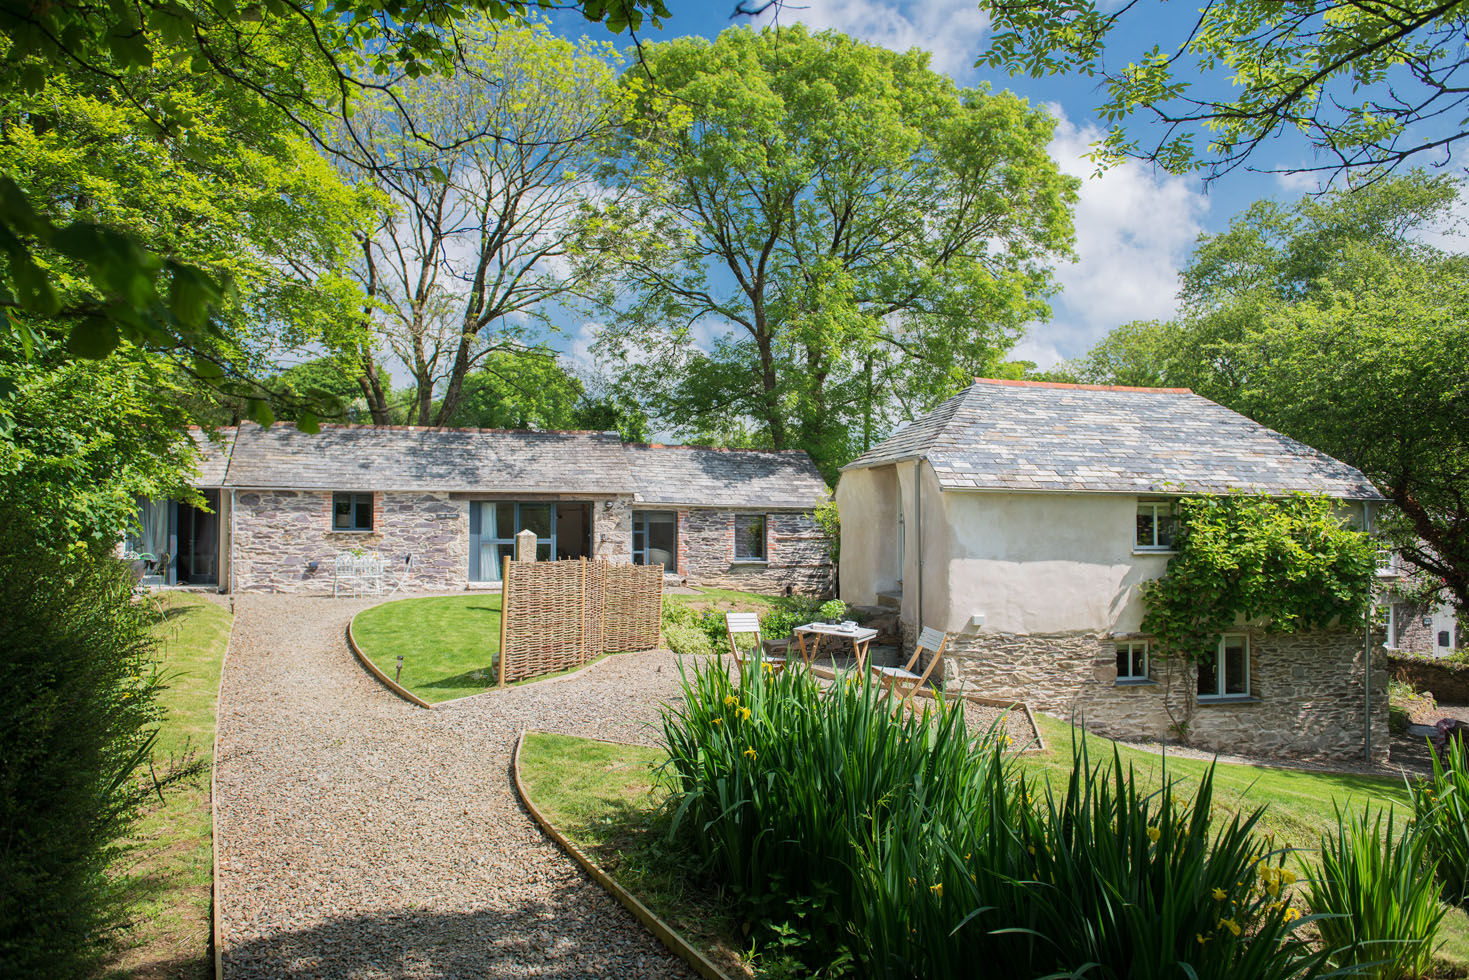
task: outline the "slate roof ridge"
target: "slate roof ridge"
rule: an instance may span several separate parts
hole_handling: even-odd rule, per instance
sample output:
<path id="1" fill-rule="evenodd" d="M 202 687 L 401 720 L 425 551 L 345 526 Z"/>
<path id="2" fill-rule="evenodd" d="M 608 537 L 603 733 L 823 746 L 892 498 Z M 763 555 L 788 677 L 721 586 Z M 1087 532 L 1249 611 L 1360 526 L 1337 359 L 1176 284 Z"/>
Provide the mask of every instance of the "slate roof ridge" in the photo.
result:
<path id="1" fill-rule="evenodd" d="M 623 442 L 625 447 L 631 449 L 679 449 L 695 451 L 702 451 L 732 453 L 750 453 L 800 455 L 808 455 L 805 450 L 797 449 L 768 449 L 749 447 L 722 447 L 692 444 L 673 444 L 638 442 Z"/>
<path id="2" fill-rule="evenodd" d="M 534 435 L 582 435 L 611 436 L 621 441 L 616 432 L 608 430 L 562 429 L 530 429 L 445 426 L 383 425 L 368 423 L 320 423 L 320 429 L 425 432 L 439 432 L 483 434 Z M 242 429 L 247 426 L 266 431 L 264 427 L 255 422 L 244 422 L 237 426 L 226 427 L 233 429 Z M 270 426 L 274 428 L 293 425 L 286 420 Z M 198 425 L 189 427 L 197 430 Z"/>
<path id="3" fill-rule="evenodd" d="M 1007 379 L 976 377 L 973 380 L 977 383 L 1022 387 L 1060 389 L 1169 394 L 1195 394 L 1189 387 L 1164 387 L 1111 385 L 1044 381 L 1024 379 Z"/>

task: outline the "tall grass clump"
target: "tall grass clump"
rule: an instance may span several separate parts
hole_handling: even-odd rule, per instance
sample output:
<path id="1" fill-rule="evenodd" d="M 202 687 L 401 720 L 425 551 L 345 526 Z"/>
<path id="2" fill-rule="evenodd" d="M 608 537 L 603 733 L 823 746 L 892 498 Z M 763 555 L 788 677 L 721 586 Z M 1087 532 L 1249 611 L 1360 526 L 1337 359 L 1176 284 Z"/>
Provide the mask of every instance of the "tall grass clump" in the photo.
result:
<path id="1" fill-rule="evenodd" d="M 807 967 L 841 954 L 853 911 L 860 842 L 871 823 L 923 818 L 947 825 L 1006 799 L 1007 767 L 999 752 L 979 748 L 986 736 L 970 738 L 961 712 L 941 703 L 922 717 L 896 710 L 864 676 L 823 689 L 809 673 L 796 667 L 775 675 L 750 662 L 737 684 L 718 661 L 686 673 L 684 705 L 665 708 L 663 725 L 673 779 L 675 830 L 682 829 L 752 922 L 765 931 L 798 936 Z"/>
<path id="2" fill-rule="evenodd" d="M 1415 832 L 1422 840 L 1426 858 L 1434 864 L 1444 900 L 1464 908 L 1469 908 L 1469 753 L 1460 739 L 1450 738 L 1442 752 L 1433 754 L 1433 777 L 1427 781 L 1409 780 L 1408 787 L 1413 807 Z"/>
<path id="3" fill-rule="evenodd" d="M 1034 798 L 1022 782 L 1018 793 L 955 825 L 872 826 L 860 876 L 865 900 L 852 931 L 864 975 L 894 977 L 959 977 L 972 975 L 975 963 L 1004 963 L 1012 976 L 1275 978 L 1309 976 L 1320 968 L 1322 957 L 1295 933 L 1302 916 L 1281 897 L 1289 873 L 1255 830 L 1260 814 L 1236 815 L 1220 830 L 1212 830 L 1213 770 L 1207 771 L 1193 799 L 1180 799 L 1168 780 L 1157 793 L 1140 793 L 1132 771 L 1116 757 L 1093 767 L 1083 742 L 1076 748 L 1065 794 Z"/>
<path id="4" fill-rule="evenodd" d="M 1217 830 L 1211 825 L 1212 769 L 1191 798 L 1179 798 L 1171 784 L 1147 794 L 1117 757 L 1093 766 L 1080 744 L 1063 794 L 1039 789 L 1008 761 L 995 730 L 969 736 L 960 706 L 938 702 L 922 716 L 902 711 L 864 679 L 822 687 L 799 666 L 775 676 L 750 665 L 736 681 L 717 662 L 685 675 L 685 703 L 665 710 L 664 733 L 670 753 L 675 822 L 751 921 L 775 940 L 798 936 L 806 969 L 870 977 L 967 978 L 992 966 L 1007 976 L 1278 978 L 1312 976 L 1325 960 L 1295 932 L 1303 920 L 1283 894 L 1291 875 L 1256 830 L 1260 813 L 1237 815 Z"/>
<path id="5" fill-rule="evenodd" d="M 1440 903 L 1432 862 L 1425 857 L 1424 837 L 1410 829 L 1395 840 L 1391 814 L 1384 820 L 1382 813 L 1345 816 L 1338 809 L 1336 833 L 1327 832 L 1322 841 L 1319 872 L 1308 879 L 1307 894 L 1312 908 L 1324 913 L 1315 921 L 1333 964 L 1354 976 L 1385 980 L 1428 975 L 1432 963 L 1437 929 L 1448 908 Z"/>

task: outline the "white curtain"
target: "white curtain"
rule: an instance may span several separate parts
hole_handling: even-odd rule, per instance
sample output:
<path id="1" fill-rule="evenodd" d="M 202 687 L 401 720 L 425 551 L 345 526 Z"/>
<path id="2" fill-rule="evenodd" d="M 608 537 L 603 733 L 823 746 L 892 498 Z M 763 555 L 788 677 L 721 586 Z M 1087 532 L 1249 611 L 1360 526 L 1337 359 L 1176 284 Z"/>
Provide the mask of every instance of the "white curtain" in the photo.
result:
<path id="1" fill-rule="evenodd" d="M 140 503 L 139 519 L 140 531 L 137 550 L 151 554 L 155 558 L 161 557 L 168 549 L 168 529 L 169 501 L 144 499 Z"/>

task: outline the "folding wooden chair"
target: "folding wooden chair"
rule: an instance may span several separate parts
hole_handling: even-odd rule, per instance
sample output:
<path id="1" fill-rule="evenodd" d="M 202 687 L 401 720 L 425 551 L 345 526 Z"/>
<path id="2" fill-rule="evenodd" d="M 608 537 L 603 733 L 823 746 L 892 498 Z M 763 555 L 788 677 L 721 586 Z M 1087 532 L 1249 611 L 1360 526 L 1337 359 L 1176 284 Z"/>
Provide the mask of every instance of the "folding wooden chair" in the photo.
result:
<path id="1" fill-rule="evenodd" d="M 873 677 L 884 687 L 898 695 L 900 702 L 907 703 L 927 680 L 942 657 L 947 641 L 947 634 L 931 628 L 924 628 L 920 633 L 913 655 L 904 667 L 886 666 L 871 666 Z M 932 654 L 927 665 L 920 674 L 913 671 L 925 650 Z"/>
<path id="2" fill-rule="evenodd" d="M 785 668 L 789 652 L 790 640 L 776 641 L 762 641 L 758 617 L 755 613 L 743 612 L 727 612 L 726 617 L 726 629 L 732 654 L 737 664 L 743 669 L 745 662 L 745 655 L 736 639 L 737 635 L 753 635 L 755 640 L 753 649 L 758 662 L 771 664 L 772 673 L 778 673 Z"/>

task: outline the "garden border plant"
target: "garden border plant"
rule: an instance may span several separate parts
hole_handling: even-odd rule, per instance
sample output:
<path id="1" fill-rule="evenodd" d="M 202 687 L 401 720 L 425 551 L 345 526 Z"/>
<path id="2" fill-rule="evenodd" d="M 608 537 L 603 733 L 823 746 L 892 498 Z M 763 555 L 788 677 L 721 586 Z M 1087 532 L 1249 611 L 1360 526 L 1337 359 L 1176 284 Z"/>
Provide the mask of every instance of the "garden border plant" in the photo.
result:
<path id="1" fill-rule="evenodd" d="M 1211 811 L 1212 767 L 1191 800 L 1174 797 L 1171 780 L 1158 792 L 1141 792 L 1118 758 L 1092 766 L 1082 745 L 1074 754 L 1066 794 L 1038 794 L 991 732 L 972 738 L 962 723 L 962 703 L 937 702 L 921 714 L 888 710 L 866 676 L 824 688 L 800 666 L 772 676 L 749 664 L 735 682 L 722 664 L 700 664 L 684 675 L 685 701 L 665 709 L 664 728 L 670 763 L 675 826 L 755 926 L 752 937 L 768 951 L 789 953 L 791 969 L 880 976 L 965 977 L 976 962 L 1006 962 L 1020 975 L 1060 975 L 1092 962 L 1095 976 L 1126 976 L 1141 948 L 1156 958 L 1154 974 L 1186 963 L 1198 978 L 1311 976 L 1324 959 L 1295 932 L 1304 919 L 1282 899 L 1284 854 L 1255 831 L 1261 811 L 1235 815 L 1217 830 Z"/>
<path id="2" fill-rule="evenodd" d="M 1334 624 L 1365 626 L 1375 581 L 1376 547 L 1365 533 L 1346 527 L 1328 496 L 1298 492 L 1284 497 L 1239 491 L 1221 495 L 1209 494 L 1179 498 L 1174 507 L 1180 523 L 1165 574 L 1140 586 L 1145 613 L 1140 629 L 1153 639 L 1164 682 L 1163 702 L 1176 735 L 1186 743 L 1198 698 L 1185 682 L 1182 699 L 1175 696 L 1174 683 L 1188 681 L 1191 668 L 1215 651 L 1218 635 L 1256 622 L 1269 632 L 1282 633 L 1325 628 Z"/>

